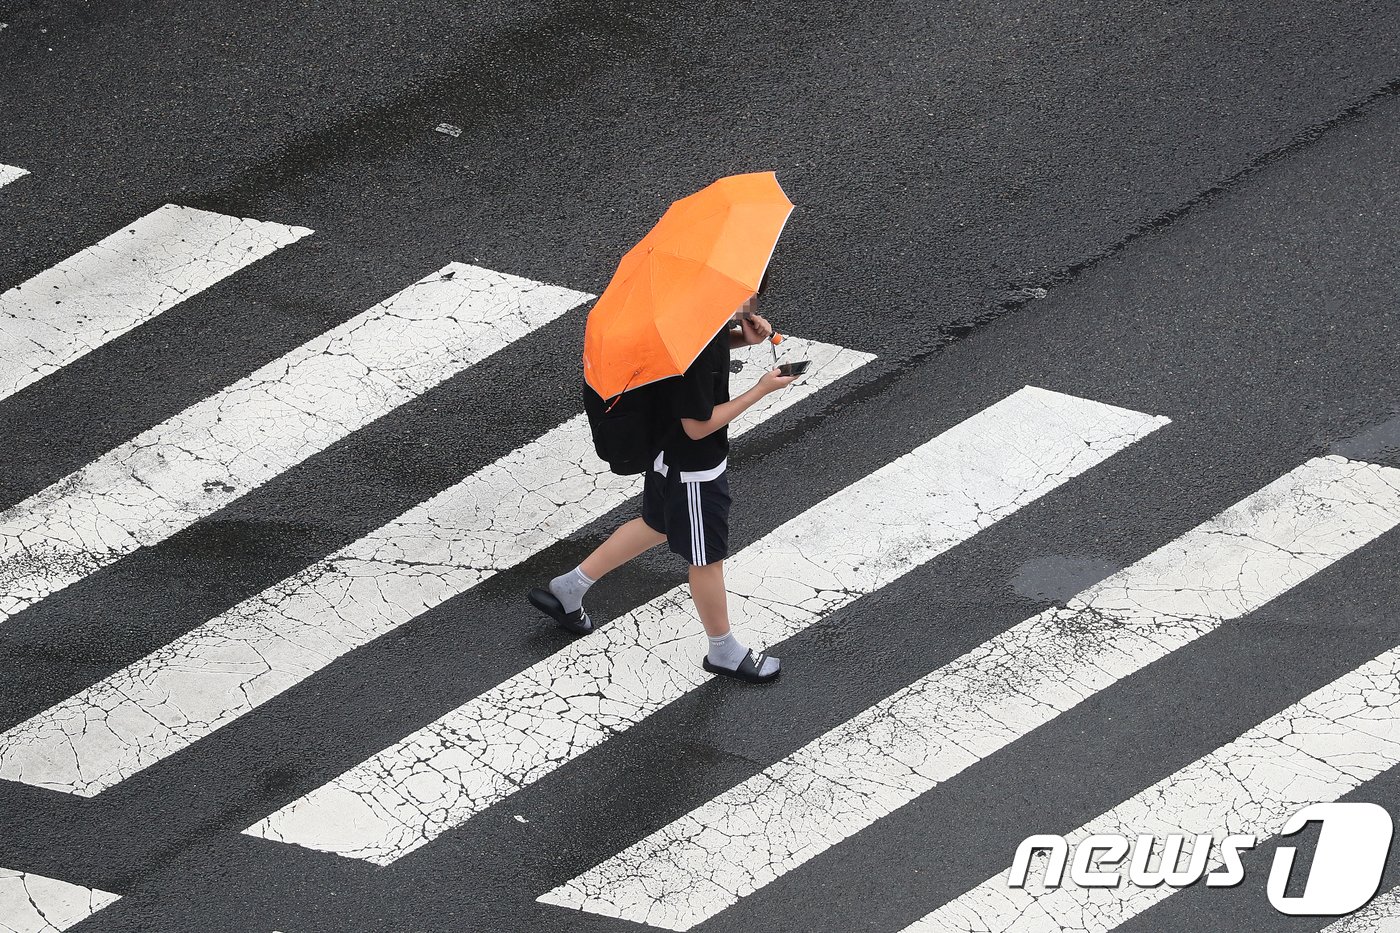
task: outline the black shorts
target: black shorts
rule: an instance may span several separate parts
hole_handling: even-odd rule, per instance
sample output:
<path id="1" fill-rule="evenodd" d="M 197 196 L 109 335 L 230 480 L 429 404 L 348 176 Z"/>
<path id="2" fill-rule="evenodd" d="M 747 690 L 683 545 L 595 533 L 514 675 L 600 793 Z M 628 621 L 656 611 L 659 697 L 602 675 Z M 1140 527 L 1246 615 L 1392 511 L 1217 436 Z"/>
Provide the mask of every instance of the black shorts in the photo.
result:
<path id="1" fill-rule="evenodd" d="M 668 468 L 659 454 L 656 463 L 646 472 L 642 502 L 642 519 L 651 528 L 666 535 L 670 549 L 695 566 L 723 560 L 728 555 L 728 519 L 731 500 L 725 464 L 721 463 L 715 470 L 689 472 Z"/>

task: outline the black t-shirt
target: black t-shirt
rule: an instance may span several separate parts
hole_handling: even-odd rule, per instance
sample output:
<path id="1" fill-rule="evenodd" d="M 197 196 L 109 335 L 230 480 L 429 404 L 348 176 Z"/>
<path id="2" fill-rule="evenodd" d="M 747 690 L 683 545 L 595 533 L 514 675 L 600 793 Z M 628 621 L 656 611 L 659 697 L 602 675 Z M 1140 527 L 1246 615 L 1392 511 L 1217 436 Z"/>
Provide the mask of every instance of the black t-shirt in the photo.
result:
<path id="1" fill-rule="evenodd" d="M 727 425 L 699 440 L 691 440 L 678 419 L 687 418 L 704 421 L 712 417 L 715 406 L 729 401 L 730 349 L 730 334 L 727 326 L 705 347 L 682 376 L 665 381 L 675 422 L 664 448 L 664 460 L 670 468 L 688 471 L 706 470 L 718 465 L 726 458 L 728 449 Z"/>

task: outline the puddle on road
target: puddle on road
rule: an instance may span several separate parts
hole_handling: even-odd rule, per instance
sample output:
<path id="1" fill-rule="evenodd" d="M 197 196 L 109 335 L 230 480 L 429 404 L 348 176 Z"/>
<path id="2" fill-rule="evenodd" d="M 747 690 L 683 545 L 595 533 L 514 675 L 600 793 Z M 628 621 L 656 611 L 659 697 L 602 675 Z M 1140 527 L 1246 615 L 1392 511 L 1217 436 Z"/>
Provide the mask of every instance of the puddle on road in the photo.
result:
<path id="1" fill-rule="evenodd" d="M 1012 581 L 1014 591 L 1020 596 L 1042 602 L 1047 602 L 1062 606 L 1073 596 L 1121 569 L 1120 565 L 1099 558 L 1062 556 L 1055 555 L 1030 560 L 1021 565 Z"/>
<path id="2" fill-rule="evenodd" d="M 1378 462 L 1390 461 L 1392 465 L 1400 462 L 1400 412 L 1387 420 L 1371 427 L 1350 438 L 1333 442 L 1328 446 L 1328 453 L 1343 456 L 1351 459 Z"/>

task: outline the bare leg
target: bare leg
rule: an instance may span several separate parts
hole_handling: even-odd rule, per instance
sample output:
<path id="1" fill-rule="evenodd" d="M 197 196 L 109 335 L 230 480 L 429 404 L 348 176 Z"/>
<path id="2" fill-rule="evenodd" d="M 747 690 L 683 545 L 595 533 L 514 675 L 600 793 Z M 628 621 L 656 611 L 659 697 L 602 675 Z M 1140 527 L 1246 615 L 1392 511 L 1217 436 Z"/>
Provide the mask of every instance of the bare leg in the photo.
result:
<path id="1" fill-rule="evenodd" d="M 702 623 L 708 636 L 718 638 L 728 634 L 730 630 L 727 608 L 727 598 L 723 570 L 723 560 L 703 565 L 691 565 L 689 569 L 689 582 L 691 594 Z"/>
<path id="2" fill-rule="evenodd" d="M 730 632 L 727 607 L 727 599 L 722 560 L 705 565 L 689 567 L 689 579 L 691 594 L 702 623 L 710 639 L 706 662 L 709 669 L 718 672 L 734 672 L 746 658 L 755 656 Z M 777 677 L 780 669 L 779 659 L 761 652 L 756 655 L 757 671 L 752 675 L 745 675 L 743 679 L 758 682 L 766 682 Z"/>
<path id="3" fill-rule="evenodd" d="M 594 581 L 651 548 L 666 540 L 666 536 L 650 527 L 640 518 L 634 518 L 618 528 L 579 565 L 582 572 Z"/>

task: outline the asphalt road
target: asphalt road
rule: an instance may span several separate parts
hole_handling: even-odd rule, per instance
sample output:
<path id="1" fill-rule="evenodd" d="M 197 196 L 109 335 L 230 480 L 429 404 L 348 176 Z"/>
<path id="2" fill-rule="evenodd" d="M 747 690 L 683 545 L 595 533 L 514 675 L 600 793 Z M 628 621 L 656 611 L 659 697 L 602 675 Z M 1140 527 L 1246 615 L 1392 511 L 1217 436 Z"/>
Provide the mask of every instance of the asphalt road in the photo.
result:
<path id="1" fill-rule="evenodd" d="M 773 168 L 797 207 L 775 258 L 768 312 L 783 330 L 878 355 L 836 387 L 735 443 L 733 538 L 745 544 L 1027 384 L 1171 418 L 1170 425 L 781 647 L 789 675 L 771 691 L 706 685 L 388 868 L 242 836 L 239 831 L 565 643 L 521 609 L 520 592 L 583 555 L 627 507 L 354 652 L 211 737 L 90 800 L 0 780 L 0 865 L 124 895 L 77 931 L 624 931 L 642 926 L 538 903 L 535 899 L 987 639 L 1144 556 L 1313 456 L 1333 454 L 1400 468 L 1396 239 L 1400 202 L 1400 7 L 1386 3 L 879 4 L 859 9 L 823 2 L 794 9 L 597 3 L 279 7 L 156 2 L 63 8 L 24 3 L 0 16 L 0 160 L 32 174 L 0 190 L 0 287 L 9 288 L 166 202 L 312 228 L 317 232 L 0 402 L 0 509 L 18 503 L 117 445 L 454 259 L 597 294 L 619 256 L 672 200 L 725 173 Z M 705 923 L 703 931 L 896 931 L 1002 870 L 1028 832 L 1068 832 L 1400 642 L 1394 575 L 1400 540 L 1393 531 L 1269 603 L 1106 689 Z M 575 414 L 580 307 L 191 526 L 96 573 L 0 624 L 0 730 L 12 727 L 370 531 Z M 1320 931 L 1325 918 L 1284 918 L 1261 906 L 1271 844 L 1245 859 L 1256 872 L 1237 890 L 1192 888 L 1127 921 L 1125 930 Z M 659 553 L 608 581 L 590 611 L 611 619 L 671 588 L 679 571 Z M 1388 770 L 1350 795 L 1400 810 L 1400 777 Z"/>

